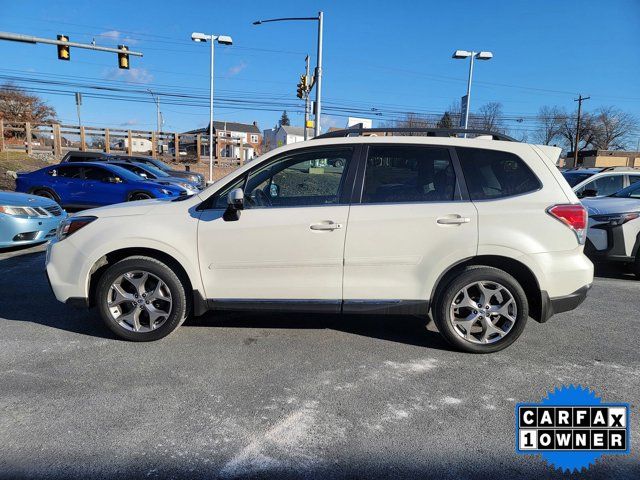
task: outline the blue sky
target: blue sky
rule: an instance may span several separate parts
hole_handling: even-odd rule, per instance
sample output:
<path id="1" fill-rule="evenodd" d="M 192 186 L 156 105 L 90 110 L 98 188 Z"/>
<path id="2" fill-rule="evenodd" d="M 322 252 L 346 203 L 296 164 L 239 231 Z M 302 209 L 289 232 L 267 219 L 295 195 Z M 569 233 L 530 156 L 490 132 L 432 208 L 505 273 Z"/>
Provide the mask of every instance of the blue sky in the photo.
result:
<path id="1" fill-rule="evenodd" d="M 412 1 L 228 1 L 132 2 L 30 1 L 0 0 L 0 30 L 54 38 L 57 33 L 68 34 L 71 40 L 113 46 L 123 42 L 145 54 L 143 58 L 131 58 L 131 71 L 117 70 L 115 55 L 74 49 L 70 63 L 57 60 L 55 46 L 0 42 L 0 81 L 9 77 L 78 83 L 79 87 L 16 82 L 31 88 L 85 92 L 82 112 L 84 124 L 141 129 L 155 128 L 155 105 L 145 90 L 194 96 L 188 100 L 161 96 L 166 130 L 186 130 L 206 125 L 208 118 L 208 46 L 189 41 L 191 32 L 200 31 L 231 35 L 235 43 L 232 47 L 216 46 L 216 120 L 256 122 L 264 129 L 276 123 L 285 104 L 294 125 L 302 123 L 302 103 L 294 97 L 299 75 L 303 72 L 305 53 L 310 53 L 315 64 L 316 26 L 314 22 L 276 23 L 253 27 L 254 19 L 287 16 L 310 16 L 325 11 L 324 94 L 326 109 L 324 126 L 343 126 L 349 113 L 388 121 L 403 111 L 442 112 L 465 93 L 468 62 L 450 59 L 453 49 L 492 50 L 495 59 L 478 63 L 475 71 L 472 110 L 489 101 L 501 102 L 513 133 L 531 132 L 535 127 L 533 117 L 541 105 L 556 105 L 573 110 L 578 92 L 592 97 L 585 104 L 586 111 L 610 104 L 640 117 L 640 0 L 580 1 L 569 0 L 507 1 L 488 0 Z M 56 109 L 62 122 L 77 123 L 73 93 L 42 93 Z M 90 97 L 98 92 L 85 85 L 109 86 L 140 91 L 126 94 L 132 101 Z"/>

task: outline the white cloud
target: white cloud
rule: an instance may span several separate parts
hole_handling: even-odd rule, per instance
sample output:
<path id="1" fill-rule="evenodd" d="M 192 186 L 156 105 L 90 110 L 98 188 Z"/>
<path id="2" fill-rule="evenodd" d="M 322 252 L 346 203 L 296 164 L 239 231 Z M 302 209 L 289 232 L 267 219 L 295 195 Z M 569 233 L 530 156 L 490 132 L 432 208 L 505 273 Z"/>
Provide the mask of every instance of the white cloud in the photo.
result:
<path id="1" fill-rule="evenodd" d="M 121 123 L 120 122 L 120 126 L 131 126 L 138 125 L 139 123 L 137 119 L 130 119 L 126 121 Z"/>
<path id="2" fill-rule="evenodd" d="M 117 30 L 110 30 L 101 33 L 97 35 L 98 37 L 110 39 L 110 40 L 120 42 L 127 45 L 134 45 L 138 43 L 138 41 L 130 37 L 126 36 L 121 32 Z"/>
<path id="3" fill-rule="evenodd" d="M 242 71 L 247 67 L 247 63 L 243 61 L 242 61 L 238 64 L 233 66 L 228 69 L 227 74 L 230 76 L 234 76 L 238 74 Z"/>
<path id="4" fill-rule="evenodd" d="M 116 68 L 106 70 L 103 74 L 103 78 L 110 80 L 121 80 L 128 83 L 147 84 L 152 82 L 154 77 L 144 68 L 132 68 L 128 70 Z"/>

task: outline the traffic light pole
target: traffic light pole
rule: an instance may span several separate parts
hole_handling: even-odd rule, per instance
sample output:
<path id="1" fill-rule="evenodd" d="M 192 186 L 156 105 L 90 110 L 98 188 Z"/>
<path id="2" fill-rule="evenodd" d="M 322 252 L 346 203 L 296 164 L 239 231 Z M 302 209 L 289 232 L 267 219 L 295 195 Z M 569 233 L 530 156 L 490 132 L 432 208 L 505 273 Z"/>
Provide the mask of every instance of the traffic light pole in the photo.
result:
<path id="1" fill-rule="evenodd" d="M 310 109 L 310 99 L 308 90 L 305 94 L 305 99 L 304 122 L 304 140 L 308 140 L 308 132 L 307 127 L 309 119 Z M 310 72 L 309 57 L 307 54 L 305 61 L 306 65 L 306 69 L 305 73 L 307 80 L 307 86 L 309 83 L 309 74 Z"/>
<path id="2" fill-rule="evenodd" d="M 252 25 L 260 25 L 264 23 L 286 21 L 318 21 L 317 56 L 317 65 L 315 69 L 315 84 L 316 90 L 314 135 L 319 136 L 321 129 L 321 107 L 322 85 L 322 62 L 323 40 L 323 12 L 319 11 L 317 17 L 289 17 L 255 21 Z"/>
<path id="3" fill-rule="evenodd" d="M 100 51 L 141 57 L 144 55 L 140 52 L 133 51 L 126 49 L 122 49 L 105 47 L 101 47 L 96 45 L 49 39 L 6 32 L 0 32 L 0 40 L 4 40 L 35 44 L 39 43 L 56 45 Z"/>

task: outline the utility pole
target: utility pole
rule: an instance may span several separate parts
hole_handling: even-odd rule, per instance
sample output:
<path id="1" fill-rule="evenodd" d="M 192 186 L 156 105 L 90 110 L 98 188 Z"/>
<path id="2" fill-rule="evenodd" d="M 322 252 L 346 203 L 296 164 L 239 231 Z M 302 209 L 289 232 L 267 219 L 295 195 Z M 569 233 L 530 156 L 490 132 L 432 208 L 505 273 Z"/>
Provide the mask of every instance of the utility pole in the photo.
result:
<path id="1" fill-rule="evenodd" d="M 82 97 L 81 93 L 77 92 L 75 94 L 75 100 L 77 109 L 78 123 L 80 128 L 82 126 L 81 117 L 81 108 L 80 108 L 82 104 Z"/>
<path id="2" fill-rule="evenodd" d="M 308 133 L 307 128 L 309 120 L 310 104 L 309 91 L 307 91 L 305 95 L 305 100 L 304 123 L 304 141 L 308 140 Z M 306 69 L 305 73 L 307 80 L 307 85 L 311 84 L 310 83 L 309 74 L 310 73 L 309 56 L 307 55 L 305 59 L 306 65 Z"/>
<path id="3" fill-rule="evenodd" d="M 322 61 L 323 39 L 323 12 L 319 10 L 318 17 L 318 29 L 317 52 L 317 63 L 315 75 L 316 89 L 315 112 L 314 136 L 319 136 L 321 132 L 321 100 L 322 78 Z"/>
<path id="4" fill-rule="evenodd" d="M 160 103 L 159 96 L 155 95 L 151 89 L 147 89 L 147 90 L 151 95 L 156 105 L 157 113 L 157 131 L 159 134 L 162 128 L 162 120 L 160 108 Z"/>
<path id="5" fill-rule="evenodd" d="M 582 102 L 591 98 L 589 97 L 583 97 L 579 93 L 579 98 L 573 100 L 578 102 L 578 107 L 576 129 L 575 137 L 574 156 L 574 167 L 578 167 L 578 152 L 579 148 L 578 146 L 580 138 L 581 114 L 582 106 Z"/>

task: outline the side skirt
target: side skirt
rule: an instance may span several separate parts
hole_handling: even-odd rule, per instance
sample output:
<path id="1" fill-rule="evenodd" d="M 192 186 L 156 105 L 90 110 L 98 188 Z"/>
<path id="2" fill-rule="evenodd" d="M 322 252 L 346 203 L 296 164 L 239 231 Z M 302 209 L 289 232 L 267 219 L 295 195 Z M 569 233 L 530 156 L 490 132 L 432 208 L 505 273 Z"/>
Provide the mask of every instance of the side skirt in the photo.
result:
<path id="1" fill-rule="evenodd" d="M 336 300 L 310 300 L 288 299 L 269 300 L 257 299 L 207 299 L 207 305 L 210 310 L 219 311 L 283 312 L 316 313 L 339 314 L 400 315 L 427 315 L 430 302 L 422 300 L 348 300 L 344 301 Z"/>

